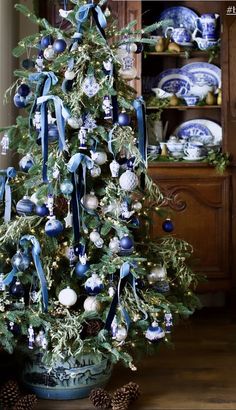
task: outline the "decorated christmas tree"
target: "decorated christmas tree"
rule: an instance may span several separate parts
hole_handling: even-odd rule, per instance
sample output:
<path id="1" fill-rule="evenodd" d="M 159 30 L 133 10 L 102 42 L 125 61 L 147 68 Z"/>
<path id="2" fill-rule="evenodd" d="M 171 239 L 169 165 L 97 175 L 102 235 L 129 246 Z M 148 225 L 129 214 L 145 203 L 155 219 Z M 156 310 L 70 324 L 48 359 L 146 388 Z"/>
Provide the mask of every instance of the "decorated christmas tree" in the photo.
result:
<path id="1" fill-rule="evenodd" d="M 173 225 L 170 219 L 163 220 L 163 232 L 158 232 L 158 239 L 149 236 L 149 212 L 161 213 L 162 194 L 148 175 L 146 151 L 145 103 L 129 85 L 128 81 L 136 76 L 133 54 L 142 52 L 143 44 L 150 42 L 149 35 L 157 25 L 145 28 L 140 32 L 135 30 L 135 21 L 123 29 L 118 29 L 103 1 L 97 3 L 71 0 L 68 7 L 59 11 L 61 17 L 68 22 L 66 30 L 53 27 L 45 20 L 37 17 L 21 4 L 15 7 L 40 27 L 40 31 L 20 41 L 12 53 L 17 57 L 22 56 L 21 68 L 15 72 L 16 81 L 6 95 L 19 110 L 15 125 L 2 129 L 2 155 L 9 148 L 17 151 L 21 157 L 18 171 L 11 167 L 1 171 L 2 222 L 0 228 L 1 259 L 0 292 L 0 341 L 2 348 L 11 353 L 20 346 L 31 352 L 42 352 L 41 358 L 52 366 L 60 360 L 81 360 L 89 355 L 96 364 L 106 357 L 113 363 L 121 361 L 132 369 L 140 351 L 145 352 L 158 344 L 169 342 L 171 329 L 179 317 L 191 314 L 197 305 L 197 300 L 192 290 L 196 282 L 196 277 L 186 262 L 193 250 L 190 245 L 172 235 Z"/>

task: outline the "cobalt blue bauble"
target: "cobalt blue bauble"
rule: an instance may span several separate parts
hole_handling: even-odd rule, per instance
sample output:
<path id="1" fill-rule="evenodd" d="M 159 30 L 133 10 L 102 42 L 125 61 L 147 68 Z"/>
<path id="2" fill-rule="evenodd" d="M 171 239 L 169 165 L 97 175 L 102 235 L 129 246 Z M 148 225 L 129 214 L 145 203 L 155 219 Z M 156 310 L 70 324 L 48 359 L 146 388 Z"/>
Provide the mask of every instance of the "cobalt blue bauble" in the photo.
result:
<path id="1" fill-rule="evenodd" d="M 22 171 L 24 172 L 28 172 L 30 168 L 34 165 L 34 161 L 32 157 L 30 157 L 32 156 L 28 154 L 22 158 L 19 163 L 19 165 Z"/>
<path id="2" fill-rule="evenodd" d="M 27 84 L 23 83 L 18 87 L 17 92 L 20 96 L 25 97 L 30 93 L 30 88 Z"/>
<path id="3" fill-rule="evenodd" d="M 135 54 L 138 54 L 142 52 L 143 50 L 143 44 L 141 43 L 135 43 L 137 48 L 135 52 Z"/>
<path id="4" fill-rule="evenodd" d="M 40 45 L 42 49 L 44 49 L 48 47 L 50 45 L 52 45 L 54 40 L 52 36 L 50 35 L 46 35 L 48 36 L 44 36 L 41 40 Z"/>
<path id="5" fill-rule="evenodd" d="M 172 223 L 171 219 L 167 218 L 163 223 L 162 226 L 163 230 L 168 233 L 172 232 L 174 228 L 173 221 Z"/>
<path id="6" fill-rule="evenodd" d="M 30 263 L 30 259 L 28 255 L 23 253 L 24 252 L 18 251 L 12 258 L 11 260 L 12 266 L 16 268 L 19 271 L 24 271 L 29 268 Z"/>
<path id="7" fill-rule="evenodd" d="M 118 122 L 120 126 L 127 126 L 129 125 L 131 120 L 129 115 L 127 113 L 123 112 L 119 114 L 118 118 Z"/>
<path id="8" fill-rule="evenodd" d="M 17 202 L 16 206 L 16 210 L 19 215 L 23 216 L 32 215 L 34 212 L 35 207 L 35 203 L 30 200 L 27 196 L 24 196 L 22 199 Z"/>
<path id="9" fill-rule="evenodd" d="M 63 224 L 58 220 L 54 218 L 56 217 L 51 217 L 47 222 L 45 226 L 45 232 L 48 236 L 53 237 L 55 237 L 62 233 L 62 232 L 64 229 Z"/>
<path id="10" fill-rule="evenodd" d="M 17 92 L 17 95 L 16 93 L 13 99 L 14 105 L 18 108 L 25 108 L 27 106 L 27 102 L 25 98 L 25 97 L 20 96 Z"/>
<path id="11" fill-rule="evenodd" d="M 127 235 L 126 235 L 120 239 L 120 245 L 121 249 L 129 250 L 134 246 L 134 242 L 132 238 Z"/>
<path id="12" fill-rule="evenodd" d="M 48 137 L 50 142 L 56 141 L 58 139 L 59 135 L 58 129 L 57 125 L 53 124 L 50 124 L 48 128 Z"/>
<path id="13" fill-rule="evenodd" d="M 132 216 L 131 223 L 133 228 L 138 228 L 140 226 L 140 222 L 138 218 L 139 217 L 134 216 L 133 218 Z"/>
<path id="14" fill-rule="evenodd" d="M 47 216 L 49 213 L 49 211 L 46 205 L 44 204 L 40 205 L 36 205 L 35 210 L 36 215 L 37 215 L 41 217 Z"/>
<path id="15" fill-rule="evenodd" d="M 73 185 L 71 181 L 69 180 L 64 180 L 60 185 L 60 189 L 63 195 L 70 195 L 73 191 Z"/>
<path id="16" fill-rule="evenodd" d="M 56 53 L 60 53 L 64 52 L 67 46 L 67 44 L 65 40 L 63 39 L 58 39 L 54 41 L 53 45 L 53 49 Z"/>
<path id="17" fill-rule="evenodd" d="M 32 60 L 28 59 L 24 59 L 21 63 L 22 67 L 27 70 L 34 67 L 34 62 Z"/>
<path id="18" fill-rule="evenodd" d="M 19 280 L 15 280 L 17 281 L 11 285 L 9 291 L 10 289 L 10 294 L 15 297 L 18 298 L 22 298 L 24 296 L 25 292 L 24 288 L 20 281 Z"/>
<path id="19" fill-rule="evenodd" d="M 82 264 L 81 262 L 78 262 L 75 267 L 75 272 L 78 277 L 82 278 L 86 276 L 87 275 L 85 275 L 89 268 L 90 268 L 90 265 L 87 261 L 86 264 Z"/>

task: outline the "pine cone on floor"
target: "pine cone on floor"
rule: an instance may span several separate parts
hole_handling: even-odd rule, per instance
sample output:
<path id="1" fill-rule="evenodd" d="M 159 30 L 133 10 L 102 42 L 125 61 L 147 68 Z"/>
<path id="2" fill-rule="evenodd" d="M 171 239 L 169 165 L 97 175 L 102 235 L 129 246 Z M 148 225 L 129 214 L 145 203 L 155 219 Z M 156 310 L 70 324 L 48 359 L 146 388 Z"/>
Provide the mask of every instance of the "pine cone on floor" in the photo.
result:
<path id="1" fill-rule="evenodd" d="M 37 399 L 35 395 L 33 394 L 28 394 L 23 396 L 18 400 L 18 401 L 13 408 L 13 410 L 32 410 L 36 403 L 37 403 Z"/>
<path id="2" fill-rule="evenodd" d="M 0 392 L 0 407 L 4 410 L 10 409 L 16 403 L 20 396 L 20 392 L 19 387 L 16 381 L 14 380 L 10 380 L 7 382 L 1 387 Z"/>
<path id="3" fill-rule="evenodd" d="M 137 384 L 133 382 L 129 382 L 129 383 L 123 386 L 123 389 L 127 392 L 128 392 L 131 403 L 132 402 L 136 400 L 137 400 L 140 395 L 140 386 Z"/>
<path id="4" fill-rule="evenodd" d="M 112 410 L 127 410 L 129 406 L 130 402 L 129 392 L 125 391 L 126 390 L 122 387 L 115 391 L 112 397 L 111 406 L 112 404 Z"/>
<path id="5" fill-rule="evenodd" d="M 91 391 L 89 397 L 90 401 L 91 401 L 95 408 L 104 409 L 109 409 L 111 406 L 111 397 L 109 393 L 105 390 L 102 388 L 96 388 Z"/>

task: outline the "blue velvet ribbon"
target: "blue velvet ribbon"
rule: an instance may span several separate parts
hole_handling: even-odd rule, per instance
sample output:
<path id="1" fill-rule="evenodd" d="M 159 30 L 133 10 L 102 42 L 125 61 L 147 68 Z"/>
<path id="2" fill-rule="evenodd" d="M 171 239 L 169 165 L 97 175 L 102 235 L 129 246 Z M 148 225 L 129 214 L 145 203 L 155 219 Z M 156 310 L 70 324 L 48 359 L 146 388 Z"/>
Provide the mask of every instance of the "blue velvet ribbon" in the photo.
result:
<path id="1" fill-rule="evenodd" d="M 105 35 L 104 29 L 107 25 L 106 18 L 102 11 L 100 7 L 94 3 L 86 3 L 88 4 L 81 5 L 75 16 L 77 23 L 77 30 L 80 34 L 82 30 L 82 24 L 87 20 L 90 10 L 92 11 L 93 17 L 97 26 L 97 27 L 104 39 L 106 38 Z"/>
<path id="2" fill-rule="evenodd" d="M 91 158 L 86 155 L 81 153 L 76 153 L 78 154 L 73 155 L 67 165 L 68 170 L 72 175 L 72 183 L 74 188 L 72 193 L 71 202 L 73 219 L 74 241 L 74 248 L 75 254 L 77 251 L 80 238 L 81 221 L 80 212 L 81 204 L 80 200 L 86 190 L 86 169 L 90 169 L 93 167 L 94 163 Z"/>
<path id="3" fill-rule="evenodd" d="M 49 100 L 52 100 L 54 103 L 57 125 L 59 137 L 59 151 L 66 151 L 67 147 L 65 141 L 65 121 L 71 116 L 68 110 L 63 106 L 63 102 L 58 96 L 50 95 L 46 95 L 38 98 L 37 100 L 37 104 L 41 105 L 41 129 L 40 133 L 42 144 L 43 166 L 43 181 L 48 183 L 47 174 L 48 147 L 48 133 L 47 110 L 47 104 Z"/>
<path id="4" fill-rule="evenodd" d="M 139 96 L 133 103 L 133 105 L 136 111 L 137 122 L 138 128 L 138 146 L 139 150 L 144 162 L 144 163 L 147 168 L 147 133 L 146 124 L 145 107 L 145 103 L 142 96 Z"/>
<path id="5" fill-rule="evenodd" d="M 16 175 L 16 170 L 12 167 L 8 167 L 8 168 L 4 170 L 0 170 L 0 201 L 4 201 L 2 200 L 5 199 L 5 201 L 4 222 L 7 223 L 11 220 L 11 205 L 12 201 L 11 188 L 9 184 L 10 179 L 15 177 Z"/>
<path id="6" fill-rule="evenodd" d="M 9 272 L 5 278 L 4 277 L 3 284 L 7 286 L 10 285 L 13 279 L 18 271 L 16 267 L 13 267 L 11 271 L 12 272 Z"/>
<path id="7" fill-rule="evenodd" d="M 41 286 L 42 296 L 43 311 L 47 313 L 48 307 L 48 293 L 47 284 L 44 272 L 42 266 L 40 258 L 41 248 L 39 243 L 37 239 L 32 235 L 24 235 L 20 240 L 20 245 L 23 247 L 28 247 L 28 243 L 30 242 L 32 246 L 31 253 L 32 251 L 32 256 L 35 266 L 40 283 Z"/>

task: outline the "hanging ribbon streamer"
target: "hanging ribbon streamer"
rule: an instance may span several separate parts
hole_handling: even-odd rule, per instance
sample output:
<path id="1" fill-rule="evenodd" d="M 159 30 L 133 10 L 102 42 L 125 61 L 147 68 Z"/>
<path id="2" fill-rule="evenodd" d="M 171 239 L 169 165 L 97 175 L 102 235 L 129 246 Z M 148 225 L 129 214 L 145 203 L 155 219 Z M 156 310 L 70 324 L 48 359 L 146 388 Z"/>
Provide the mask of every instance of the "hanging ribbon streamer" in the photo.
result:
<path id="1" fill-rule="evenodd" d="M 4 170 L 0 170 L 0 201 L 6 200 L 5 201 L 4 222 L 7 223 L 11 220 L 11 205 L 12 201 L 11 188 L 9 184 L 10 179 L 15 177 L 16 175 L 16 170 L 12 167 L 8 167 L 8 168 Z"/>
<path id="2" fill-rule="evenodd" d="M 88 16 L 91 9 L 96 25 L 103 38 L 106 39 L 105 32 L 104 30 L 107 25 L 106 19 L 104 14 L 99 6 L 93 3 L 87 3 L 87 4 L 80 6 L 75 16 L 77 23 L 77 30 L 80 34 L 82 30 L 82 24 L 85 23 L 88 18 Z"/>
<path id="3" fill-rule="evenodd" d="M 43 166 L 43 181 L 48 183 L 47 174 L 48 147 L 48 135 L 47 104 L 50 99 L 54 102 L 55 112 L 56 118 L 59 137 L 59 151 L 67 151 L 67 147 L 65 141 L 65 121 L 71 116 L 68 110 L 64 107 L 61 99 L 57 96 L 51 95 L 46 96 L 42 96 L 37 99 L 37 104 L 41 105 L 41 129 L 40 133 L 42 144 Z"/>
<path id="4" fill-rule="evenodd" d="M 119 116 L 118 109 L 117 92 L 116 93 L 116 94 L 111 96 L 112 107 L 112 120 L 113 124 L 119 123 L 118 122 L 118 114 Z M 116 92 L 116 82 L 115 78 L 117 78 L 117 75 L 115 67 L 113 67 L 113 74 L 114 78 L 113 87 Z"/>
<path id="5" fill-rule="evenodd" d="M 4 279 L 3 282 L 3 284 L 7 286 L 10 285 L 13 279 L 18 271 L 16 267 L 13 267 L 13 268 L 7 275 Z"/>
<path id="6" fill-rule="evenodd" d="M 94 163 L 91 158 L 86 155 L 81 153 L 76 153 L 78 154 L 73 155 L 67 165 L 68 171 L 72 173 L 72 182 L 74 189 L 73 189 L 71 201 L 73 218 L 73 224 L 75 248 L 75 253 L 79 243 L 80 237 L 80 223 L 81 219 L 80 216 L 81 198 L 86 191 L 86 168 L 90 169 L 93 168 Z"/>
<path id="7" fill-rule="evenodd" d="M 134 101 L 133 105 L 136 111 L 137 120 L 138 128 L 138 146 L 139 150 L 144 162 L 144 163 L 147 168 L 147 137 L 146 120 L 145 107 L 145 103 L 142 96 L 140 96 Z"/>
<path id="8" fill-rule="evenodd" d="M 23 247 L 28 247 L 28 243 L 30 242 L 32 246 L 31 253 L 32 251 L 32 256 L 35 266 L 40 283 L 41 287 L 42 295 L 43 311 L 47 313 L 48 307 L 48 293 L 47 284 L 44 272 L 42 266 L 40 258 L 41 249 L 38 241 L 34 236 L 30 235 L 24 235 L 20 240 L 20 245 Z"/>

